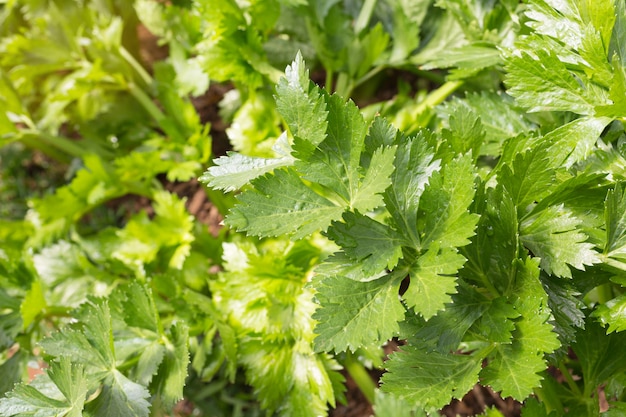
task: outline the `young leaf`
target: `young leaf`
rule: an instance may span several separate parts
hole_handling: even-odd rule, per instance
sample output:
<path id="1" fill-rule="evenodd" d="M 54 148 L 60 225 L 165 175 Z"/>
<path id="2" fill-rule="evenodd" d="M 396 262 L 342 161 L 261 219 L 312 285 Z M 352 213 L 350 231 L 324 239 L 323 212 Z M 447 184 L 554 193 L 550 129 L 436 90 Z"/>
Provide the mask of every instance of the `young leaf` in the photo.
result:
<path id="1" fill-rule="evenodd" d="M 276 108 L 287 124 L 293 137 L 299 141 L 306 141 L 311 146 L 305 146 L 309 151 L 304 154 L 300 153 L 299 157 L 304 157 L 326 138 L 328 122 L 328 115 L 327 106 L 321 91 L 316 87 L 311 87 L 311 82 L 302 56 L 299 51 L 292 64 L 285 69 L 285 76 L 281 78 L 276 88 Z"/>

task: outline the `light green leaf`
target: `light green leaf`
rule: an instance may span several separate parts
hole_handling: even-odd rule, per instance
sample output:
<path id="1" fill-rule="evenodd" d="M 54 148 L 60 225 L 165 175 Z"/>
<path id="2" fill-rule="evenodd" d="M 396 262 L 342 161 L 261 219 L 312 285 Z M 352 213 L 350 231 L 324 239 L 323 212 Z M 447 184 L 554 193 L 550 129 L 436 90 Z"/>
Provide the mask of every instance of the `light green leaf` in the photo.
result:
<path id="1" fill-rule="evenodd" d="M 416 265 L 409 270 L 410 284 L 403 297 L 408 307 L 413 308 L 416 313 L 420 314 L 427 320 L 444 308 L 445 304 L 451 301 L 451 294 L 456 293 L 457 278 L 454 276 L 467 260 L 453 248 L 439 248 L 438 244 L 432 244 L 428 250 L 418 258 Z"/>
<path id="2" fill-rule="evenodd" d="M 392 354 L 390 359 L 387 363 L 388 372 L 383 375 L 383 381 L 382 390 L 395 395 L 410 403 L 423 407 L 430 412 L 434 412 L 449 403 L 452 398 L 462 398 L 478 381 L 478 375 L 481 369 L 481 359 L 468 355 L 461 355 L 446 353 L 426 352 L 418 347 L 408 345 L 404 347 L 398 352 Z"/>
<path id="3" fill-rule="evenodd" d="M 616 332 L 620 332 L 626 329 L 626 295 L 623 294 L 606 302 L 606 303 L 599 305 L 592 315 L 597 318 L 598 318 L 603 325 L 608 326 L 607 333 Z"/>
<path id="4" fill-rule="evenodd" d="M 523 48 L 509 55 L 506 59 L 506 73 L 505 82 L 508 87 L 508 92 L 523 106 L 527 107 L 530 112 L 545 111 L 569 111 L 584 115 L 594 115 L 594 107 L 606 104 L 606 100 L 598 98 L 595 91 L 589 91 L 590 86 L 583 87 L 573 74 L 569 72 L 565 65 L 549 47 L 545 45 L 544 49 L 527 50 Z"/>
<path id="5" fill-rule="evenodd" d="M 305 147 L 307 154 L 311 151 L 325 139 L 328 123 L 328 112 L 324 97 L 318 87 L 312 87 L 302 55 L 299 51 L 292 64 L 285 69 L 285 76 L 278 82 L 276 101 L 277 110 L 286 122 L 293 137 L 302 141 L 306 141 L 309 145 Z M 300 148 L 300 152 L 305 151 Z M 301 152 L 300 157 L 304 156 Z"/>
<path id="6" fill-rule="evenodd" d="M 215 165 L 209 168 L 198 180 L 215 189 L 220 189 L 228 192 L 237 190 L 241 188 L 252 180 L 276 169 L 282 167 L 292 165 L 295 160 L 289 154 L 274 158 L 266 158 L 246 156 L 235 152 L 227 152 L 227 156 L 223 156 L 215 160 Z M 286 143 L 285 136 L 281 136 L 277 141 Z"/>
<path id="7" fill-rule="evenodd" d="M 360 347 L 381 344 L 395 335 L 399 330 L 398 322 L 403 321 L 405 309 L 398 298 L 399 282 L 399 275 L 391 275 L 369 282 L 358 282 L 339 276 L 324 278 L 316 286 L 317 293 L 316 297 L 320 307 L 312 317 L 318 321 L 315 331 L 318 335 L 315 341 L 315 350 L 319 352 L 327 352 L 334 351 L 338 353 L 349 349 L 354 352 Z"/>
<path id="8" fill-rule="evenodd" d="M 226 224 L 240 231 L 246 231 L 249 235 L 264 236 L 292 235 L 294 240 L 327 228 L 333 220 L 338 220 L 343 212 L 343 208 L 336 205 L 332 202 L 318 194 L 302 182 L 295 170 L 288 168 L 282 168 L 275 171 L 273 175 L 267 175 L 252 181 L 256 189 L 246 191 L 237 197 L 241 203 L 234 207 L 226 218 Z"/>
<path id="9" fill-rule="evenodd" d="M 340 246 L 343 250 L 359 267 L 367 277 L 380 272 L 386 268 L 391 270 L 395 267 L 402 256 L 402 237 L 395 230 L 359 213 L 346 212 L 343 216 L 343 222 L 333 222 L 326 235 Z"/>
<path id="10" fill-rule="evenodd" d="M 26 330 L 35 320 L 40 313 L 46 308 L 47 304 L 44 295 L 42 285 L 40 280 L 34 280 L 30 288 L 26 293 L 20 307 L 20 312 L 22 317 L 23 329 Z"/>
<path id="11" fill-rule="evenodd" d="M 582 222 L 573 216 L 563 205 L 550 207 L 523 220 L 520 226 L 520 240 L 533 254 L 541 259 L 541 267 L 549 274 L 553 274 L 557 276 L 571 278 L 571 272 L 567 264 L 584 271 L 586 265 L 591 265 L 599 261 L 597 253 L 593 250 L 594 246 L 592 243 L 586 243 L 588 237 L 577 228 Z"/>
<path id="12" fill-rule="evenodd" d="M 381 390 L 376 390 L 374 407 L 373 407 L 376 417 L 385 417 L 389 416 L 400 417 L 427 417 L 423 410 L 398 396 L 388 393 L 386 393 Z"/>
<path id="13" fill-rule="evenodd" d="M 166 334 L 168 341 L 166 345 L 165 354 L 160 367 L 151 384 L 156 393 L 160 394 L 165 404 L 171 405 L 183 398 L 183 389 L 185 385 L 185 381 L 188 374 L 189 354 L 188 341 L 189 343 L 189 330 L 186 324 L 182 322 L 176 322 L 170 328 Z"/>
<path id="14" fill-rule="evenodd" d="M 546 153 L 548 160 L 547 165 L 554 168 L 562 167 L 569 168 L 576 163 L 580 162 L 587 158 L 592 152 L 600 135 L 604 129 L 611 120 L 607 118 L 583 117 L 558 127 L 544 136 L 542 140 L 549 149 Z"/>

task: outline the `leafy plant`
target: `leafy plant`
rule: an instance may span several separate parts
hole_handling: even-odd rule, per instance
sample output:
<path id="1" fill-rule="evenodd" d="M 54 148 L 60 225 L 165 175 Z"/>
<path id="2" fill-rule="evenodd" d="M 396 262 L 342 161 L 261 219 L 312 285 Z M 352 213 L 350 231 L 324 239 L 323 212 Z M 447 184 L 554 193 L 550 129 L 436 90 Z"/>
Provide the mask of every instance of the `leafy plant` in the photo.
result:
<path id="1" fill-rule="evenodd" d="M 480 383 L 523 404 L 522 416 L 619 415 L 624 408 L 624 345 L 626 169 L 624 122 L 626 5 L 619 1 L 544 0 L 332 1 L 65 1 L 0 1 L 0 144 L 4 145 L 1 192 L 13 201 L 0 223 L 0 416 L 125 416 L 172 415 L 180 399 L 192 400 L 195 414 L 317 416 L 345 401 L 345 374 L 356 381 L 377 415 L 430 416 Z M 211 126 L 202 123 L 190 97 L 202 95 L 213 82 L 232 86 L 220 104 L 232 150 L 211 162 Z M 169 190 L 198 176 L 209 165 L 202 177 L 212 204 L 225 215 L 225 228 L 211 234 L 189 211 L 187 198 Z M 67 171 L 66 178 L 13 189 L 6 180 L 19 171 L 25 149 Z M 166 59 L 143 66 L 136 31 L 139 21 L 169 47 Z M 391 99 L 376 101 L 387 77 L 401 75 Z M 392 339 L 400 348 L 387 356 L 380 349 Z M 377 368 L 382 379 L 372 382 L 366 368 Z M 486 409 L 484 415 L 502 415 L 497 409 Z"/>

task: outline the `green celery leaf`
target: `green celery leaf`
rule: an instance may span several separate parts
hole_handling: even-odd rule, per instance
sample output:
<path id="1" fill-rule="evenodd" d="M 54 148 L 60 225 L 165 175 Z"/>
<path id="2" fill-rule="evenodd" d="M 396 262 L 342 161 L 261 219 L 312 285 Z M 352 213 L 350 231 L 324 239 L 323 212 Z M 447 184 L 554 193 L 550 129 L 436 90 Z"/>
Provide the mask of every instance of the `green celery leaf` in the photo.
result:
<path id="1" fill-rule="evenodd" d="M 523 400 L 531 394 L 534 388 L 539 387 L 542 377 L 538 374 L 546 369 L 544 355 L 552 352 L 559 348 L 560 344 L 552 326 L 547 322 L 551 317 L 551 312 L 547 305 L 547 296 L 539 280 L 539 264 L 538 260 L 530 258 L 525 261 L 518 261 L 517 287 L 512 300 L 512 304 L 521 316 L 517 321 L 512 341 L 497 345 L 495 349 L 495 355 L 489 359 L 488 364 L 481 372 L 481 377 L 485 383 L 491 386 L 504 397 L 510 396 L 518 400 Z"/>
<path id="2" fill-rule="evenodd" d="M 449 127 L 442 131 L 442 136 L 454 154 L 464 154 L 471 151 L 472 155 L 476 160 L 480 154 L 481 147 L 485 140 L 486 133 L 480 117 L 466 106 L 459 106 L 449 115 L 448 122 Z"/>
<path id="3" fill-rule="evenodd" d="M 308 154 L 326 138 L 328 123 L 328 112 L 324 97 L 318 87 L 312 87 L 302 56 L 299 51 L 292 64 L 286 68 L 284 77 L 280 79 L 276 89 L 276 108 L 286 122 L 293 137 L 301 141 L 306 141 L 309 145 L 300 147 L 298 156 L 305 159 Z"/>
<path id="4" fill-rule="evenodd" d="M 398 292 L 400 283 L 398 274 L 391 274 L 378 280 L 367 282 L 357 282 L 344 277 L 338 276 L 324 278 L 316 285 L 316 299 L 320 306 L 313 316 L 318 322 L 315 330 L 318 335 L 315 341 L 315 350 L 319 352 L 328 352 L 333 350 L 338 353 L 348 350 L 354 351 L 363 346 L 380 345 L 398 333 L 399 329 L 398 322 L 403 321 L 405 310 L 398 298 Z"/>
<path id="5" fill-rule="evenodd" d="M 606 382 L 613 376 L 623 374 L 626 370 L 626 356 L 622 354 L 623 348 L 626 344 L 626 332 L 614 332 L 607 335 L 605 329 L 598 323 L 594 320 L 587 320 L 584 329 L 579 329 L 577 333 L 575 343 L 571 346 L 579 359 L 585 385 L 591 387 L 595 388 Z"/>
<path id="6" fill-rule="evenodd" d="M 517 318 L 521 315 L 512 304 L 508 303 L 504 297 L 500 297 L 493 300 L 491 304 L 482 315 L 476 329 L 491 342 L 504 344 L 511 343 L 512 337 L 512 333 L 515 329 L 515 322 L 512 320 Z"/>
<path id="7" fill-rule="evenodd" d="M 362 179 L 358 189 L 351 202 L 351 208 L 365 212 L 372 210 L 383 205 L 383 193 L 391 183 L 391 176 L 394 171 L 394 161 L 395 147 L 380 147 L 374 151 L 366 172 Z"/>
<path id="8" fill-rule="evenodd" d="M 442 249 L 450 247 L 461 247 L 470 243 L 470 239 L 475 233 L 475 228 L 479 218 L 476 214 L 469 213 L 468 208 L 472 204 L 475 192 L 474 180 L 475 176 L 470 154 L 454 159 L 443 168 L 441 172 L 436 172 L 431 176 L 428 184 L 424 190 L 419 208 L 422 217 L 424 233 L 422 240 L 423 247 L 427 248 L 430 244 L 435 244 Z"/>
<path id="9" fill-rule="evenodd" d="M 53 363 L 47 373 L 49 377 L 66 399 L 70 405 L 70 410 L 66 417 L 82 417 L 82 411 L 88 389 L 88 384 L 83 365 L 79 364 L 72 364 L 69 357 L 61 357 L 58 365 Z"/>
<path id="10" fill-rule="evenodd" d="M 461 74 L 468 75 L 472 75 L 479 71 L 502 63 L 501 52 L 493 44 L 482 42 L 475 42 L 442 51 L 435 59 L 430 60 L 427 64 L 423 66 L 424 69 L 447 68 L 455 67 L 455 69 L 462 70 Z M 454 75 L 451 79 L 455 79 Z"/>
<path id="11" fill-rule="evenodd" d="M 592 243 L 586 243 L 588 237 L 577 228 L 582 222 L 572 215 L 562 204 L 558 206 L 551 206 L 544 210 L 530 216 L 523 220 L 520 226 L 520 240 L 533 254 L 541 259 L 541 267 L 549 274 L 553 274 L 557 276 L 571 278 L 572 275 L 568 265 L 583 271 L 586 265 L 591 265 L 598 262 L 598 254 L 593 250 L 594 246 Z"/>
<path id="12" fill-rule="evenodd" d="M 402 256 L 402 237 L 393 229 L 359 213 L 346 212 L 343 216 L 343 222 L 333 222 L 326 235 L 343 248 L 343 251 L 358 265 L 367 277 L 380 272 L 386 268 L 391 270 L 395 267 Z"/>
<path id="13" fill-rule="evenodd" d="M 375 413 L 375 417 L 385 417 L 389 416 L 400 417 L 426 417 L 426 413 L 422 409 L 418 408 L 414 405 L 398 396 L 378 390 L 376 390 L 375 402 L 373 408 Z"/>
<path id="14" fill-rule="evenodd" d="M 522 153 L 517 153 L 512 161 L 503 165 L 499 177 L 499 183 L 503 185 L 512 199 L 513 203 L 518 209 L 518 213 L 521 215 L 529 204 L 539 201 L 550 193 L 550 186 L 555 185 L 554 176 L 554 170 L 550 168 L 548 156 L 546 152 L 540 148 L 536 148 Z"/>
<path id="15" fill-rule="evenodd" d="M 555 168 L 562 167 L 569 168 L 576 163 L 580 162 L 587 158 L 592 152 L 598 139 L 606 126 L 610 123 L 611 119 L 605 118 L 583 117 L 563 125 L 546 134 L 542 139 L 545 145 L 549 147 L 547 154 L 548 159 L 547 166 Z"/>
<path id="16" fill-rule="evenodd" d="M 513 101 L 509 96 L 483 91 L 479 94 L 475 93 L 467 95 L 464 99 L 454 98 L 438 107 L 438 113 L 445 125 L 451 126 L 450 118 L 461 108 L 466 108 L 472 113 L 479 117 L 485 133 L 485 140 L 481 147 L 481 154 L 497 156 L 500 152 L 504 140 L 534 130 L 533 126 L 514 105 Z"/>
<path id="17" fill-rule="evenodd" d="M 166 347 L 157 340 L 154 340 L 142 346 L 139 354 L 139 358 L 136 365 L 129 376 L 131 376 L 133 380 L 143 385 L 148 386 L 158 371 L 165 356 Z M 132 347 L 135 347 L 139 345 L 135 340 Z"/>
<path id="18" fill-rule="evenodd" d="M 46 307 L 46 299 L 45 299 L 41 281 L 36 279 L 32 284 L 30 289 L 26 293 L 20 307 L 20 313 L 22 317 L 23 327 L 25 331 L 36 319 L 39 315 Z"/>
<path id="19" fill-rule="evenodd" d="M 605 201 L 605 211 L 604 215 L 606 227 L 606 242 L 604 246 L 604 255 L 610 257 L 626 258 L 626 188 L 619 182 L 614 189 L 608 191 Z"/>
<path id="20" fill-rule="evenodd" d="M 608 301 L 603 304 L 599 305 L 592 315 L 599 319 L 604 326 L 608 325 L 607 333 L 616 332 L 620 332 L 626 329 L 626 293 L 619 296 Z"/>
<path id="21" fill-rule="evenodd" d="M 387 190 L 384 197 L 386 205 L 395 223 L 396 229 L 402 233 L 416 248 L 421 246 L 421 240 L 417 229 L 418 209 L 420 198 L 432 174 L 440 169 L 440 160 L 434 160 L 434 151 L 430 149 L 424 137 L 426 133 L 421 132 L 414 138 L 402 140 L 397 150 L 394 162 L 395 170 L 392 175 L 392 184 Z"/>
<path id="22" fill-rule="evenodd" d="M 506 75 L 505 82 L 508 87 L 508 92 L 523 106 L 528 108 L 530 112 L 545 111 L 569 111 L 584 115 L 593 115 L 595 107 L 607 104 L 605 99 L 597 96 L 597 92 L 589 87 L 582 86 L 577 78 L 566 68 L 566 64 L 553 52 L 549 45 L 545 44 L 543 49 L 528 50 L 524 49 L 518 50 L 506 57 Z"/>
<path id="23" fill-rule="evenodd" d="M 291 156 L 287 154 L 276 158 L 266 158 L 246 156 L 235 152 L 227 152 L 227 156 L 223 156 L 215 160 L 215 165 L 209 168 L 198 180 L 205 183 L 210 187 L 226 191 L 234 191 L 241 188 L 252 180 L 276 169 L 282 167 L 292 165 L 294 160 Z M 286 138 L 282 136 L 277 140 L 286 142 Z"/>
<path id="24" fill-rule="evenodd" d="M 461 248 L 461 252 L 468 260 L 461 272 L 462 277 L 472 282 L 483 283 L 485 278 L 495 287 L 496 292 L 508 294 L 515 277 L 514 261 L 518 256 L 519 247 L 517 211 L 512 199 L 505 188 L 499 186 L 495 189 L 487 189 L 486 197 L 480 197 L 484 194 L 481 186 L 481 192 L 477 199 L 481 206 L 478 211 L 482 213 L 476 231 L 476 235 L 472 240 L 472 244 Z M 495 246 L 493 242 L 500 242 Z"/>
<path id="25" fill-rule="evenodd" d="M 435 350 L 440 353 L 445 353 L 457 351 L 466 333 L 470 328 L 490 307 L 489 301 L 472 287 L 465 285 L 460 285 L 458 293 L 453 295 L 450 303 L 446 304 L 445 308 L 427 321 L 418 318 L 419 326 L 408 339 L 409 343 L 413 343 L 426 350 Z"/>
<path id="26" fill-rule="evenodd" d="M 150 404 L 148 401 L 150 394 L 146 388 L 130 380 L 117 370 L 113 370 L 107 377 L 102 388 L 102 392 L 91 402 L 87 405 L 86 409 L 95 417 L 125 416 L 132 417 L 147 417 L 150 413 Z"/>
<path id="27" fill-rule="evenodd" d="M 452 300 L 451 294 L 456 294 L 457 278 L 454 276 L 467 260 L 453 248 L 439 248 L 437 244 L 431 244 L 430 248 L 417 259 L 417 263 L 409 270 L 410 284 L 403 297 L 408 307 L 413 308 L 416 313 L 421 314 L 427 321 Z"/>
<path id="28" fill-rule="evenodd" d="M 425 408 L 430 412 L 434 412 L 449 403 L 452 398 L 462 398 L 478 381 L 478 375 L 481 369 L 481 359 L 470 355 L 460 355 L 448 353 L 427 352 L 418 347 L 409 345 L 404 347 L 398 352 L 393 353 L 387 364 L 388 372 L 383 375 L 383 381 L 382 390 L 397 396 L 408 402 Z"/>
<path id="29" fill-rule="evenodd" d="M 321 142 L 308 159 L 295 162 L 296 166 L 305 179 L 322 185 L 332 190 L 348 205 L 352 205 L 359 187 L 360 179 L 359 165 L 361 153 L 364 147 L 364 142 L 367 131 L 367 127 L 363 118 L 355 104 L 350 101 L 346 102 L 336 94 L 328 98 L 328 117 L 327 138 Z"/>
<path id="30" fill-rule="evenodd" d="M 162 328 L 151 290 L 145 285 L 135 281 L 121 288 L 118 292 L 121 299 L 122 311 L 125 323 L 130 326 L 149 330 L 157 334 Z"/>
<path id="31" fill-rule="evenodd" d="M 16 416 L 29 416 L 52 417 L 62 416 L 71 417 L 81 417 L 88 390 L 88 382 L 82 365 L 71 363 L 69 357 L 61 357 L 60 361 L 51 363 L 47 375 L 54 385 L 44 393 L 36 388 L 37 381 L 32 385 L 19 384 L 0 401 L 0 414 L 7 417 Z"/>
<path id="32" fill-rule="evenodd" d="M 161 395 L 165 404 L 172 405 L 183 398 L 183 389 L 188 372 L 189 356 L 189 349 L 188 345 L 189 337 L 189 330 L 186 324 L 182 322 L 176 322 L 170 328 L 166 334 L 168 341 L 166 344 L 165 354 L 158 371 L 152 380 L 151 388 L 154 388 L 154 392 Z"/>
<path id="33" fill-rule="evenodd" d="M 561 342 L 564 346 L 568 346 L 575 338 L 577 328 L 583 328 L 585 324 L 585 305 L 581 298 L 581 293 L 572 286 L 569 281 L 562 280 L 553 276 L 542 276 L 542 282 L 548 296 L 548 304 L 553 313 L 554 318 L 552 322 Z"/>
<path id="34" fill-rule="evenodd" d="M 315 192 L 303 183 L 296 171 L 291 168 L 282 168 L 275 171 L 273 175 L 266 175 L 253 181 L 255 189 L 246 191 L 238 196 L 240 203 L 231 210 L 225 222 L 229 226 L 256 236 L 265 236 L 292 235 L 293 240 L 304 237 L 319 230 L 325 230 L 330 224 L 332 220 L 338 220 L 341 216 L 343 209 Z"/>
<path id="35" fill-rule="evenodd" d="M 608 56 L 612 57 L 615 54 L 620 61 L 622 66 L 626 66 L 626 6 L 623 2 L 615 2 L 615 22 L 611 39 Z"/>
<path id="36" fill-rule="evenodd" d="M 55 356 L 69 356 L 76 362 L 105 371 L 115 368 L 115 353 L 113 344 L 112 321 L 111 313 L 108 303 L 105 299 L 92 299 L 77 310 L 75 316 L 80 322 L 70 325 L 70 329 L 63 329 L 42 340 L 40 344 L 46 353 Z"/>

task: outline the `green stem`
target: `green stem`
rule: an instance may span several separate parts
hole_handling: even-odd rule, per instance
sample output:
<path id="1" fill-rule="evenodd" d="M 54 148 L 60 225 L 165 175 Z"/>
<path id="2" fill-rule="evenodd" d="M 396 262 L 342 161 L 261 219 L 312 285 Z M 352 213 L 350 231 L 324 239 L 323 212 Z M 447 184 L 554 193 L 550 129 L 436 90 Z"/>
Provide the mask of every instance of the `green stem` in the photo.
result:
<path id="1" fill-rule="evenodd" d="M 599 303 L 604 304 L 614 298 L 613 295 L 612 287 L 610 283 L 607 283 L 597 287 L 598 301 Z"/>
<path id="2" fill-rule="evenodd" d="M 480 276 L 480 281 L 485 287 L 492 295 L 494 297 L 499 297 L 501 294 L 485 274 L 481 273 Z"/>
<path id="3" fill-rule="evenodd" d="M 375 401 L 375 394 L 376 386 L 372 379 L 360 361 L 348 350 L 344 365 L 346 369 L 368 401 L 373 405 Z"/>
<path id="4" fill-rule="evenodd" d="M 146 85 L 152 85 L 152 78 L 148 72 L 144 68 L 127 49 L 122 46 L 119 51 L 121 56 L 125 59 L 128 64 L 132 67 Z"/>
<path id="5" fill-rule="evenodd" d="M 367 27 L 369 23 L 375 7 L 377 0 L 365 0 L 364 4 L 354 25 L 354 31 L 358 34 Z"/>
<path id="6" fill-rule="evenodd" d="M 577 395 L 578 397 L 582 397 L 582 393 L 580 389 L 576 383 L 573 379 L 569 371 L 563 362 L 560 362 L 558 367 L 561 373 L 565 379 L 571 391 Z"/>
<path id="7" fill-rule="evenodd" d="M 425 99 L 416 108 L 415 112 L 414 112 L 416 116 L 422 113 L 427 109 L 432 108 L 446 100 L 447 98 L 463 84 L 463 81 L 448 81 L 435 90 L 431 91 Z"/>
<path id="8" fill-rule="evenodd" d="M 162 127 L 167 118 L 161 110 L 145 92 L 134 83 L 131 83 L 127 86 L 130 93 L 142 106 L 158 124 Z"/>
<path id="9" fill-rule="evenodd" d="M 325 84 L 325 88 L 328 93 L 332 93 L 333 91 L 334 74 L 332 70 L 328 70 L 326 71 Z"/>
<path id="10" fill-rule="evenodd" d="M 60 161 L 67 162 L 73 157 L 81 157 L 90 152 L 74 141 L 68 138 L 53 135 L 39 131 L 23 131 L 21 138 L 22 142 L 29 147 L 37 149 Z"/>

